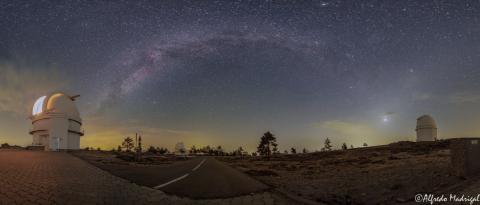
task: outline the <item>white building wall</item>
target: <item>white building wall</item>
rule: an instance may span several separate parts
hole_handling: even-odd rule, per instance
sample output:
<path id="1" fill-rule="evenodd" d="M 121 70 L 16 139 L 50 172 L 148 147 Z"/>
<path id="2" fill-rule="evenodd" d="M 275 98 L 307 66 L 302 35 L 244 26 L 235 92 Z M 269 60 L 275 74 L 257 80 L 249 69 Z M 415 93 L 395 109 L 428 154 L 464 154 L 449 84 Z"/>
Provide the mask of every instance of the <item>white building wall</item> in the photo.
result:
<path id="1" fill-rule="evenodd" d="M 49 121 L 49 128 L 50 144 L 49 149 L 53 151 L 54 151 L 58 149 L 67 149 L 68 137 L 68 120 L 65 118 L 50 118 Z"/>
<path id="2" fill-rule="evenodd" d="M 45 146 L 45 150 L 48 150 L 49 146 L 49 138 L 50 140 L 48 133 L 47 133 L 43 135 L 39 135 L 40 139 L 41 145 L 44 145 Z"/>
<path id="3" fill-rule="evenodd" d="M 73 133 L 69 133 L 68 136 L 68 142 L 67 149 L 70 149 L 75 150 L 80 148 L 80 135 Z"/>
<path id="4" fill-rule="evenodd" d="M 48 130 L 49 126 L 49 119 L 47 118 L 42 118 L 44 119 L 40 119 L 33 122 L 33 126 L 34 130 Z"/>
<path id="5" fill-rule="evenodd" d="M 71 130 L 79 132 L 81 130 L 81 126 L 78 122 L 71 120 L 69 120 L 69 130 Z"/>
<path id="6" fill-rule="evenodd" d="M 48 139 L 47 139 L 49 134 L 48 131 L 38 131 L 33 134 L 33 141 L 32 145 L 41 145 L 45 146 L 49 144 Z"/>
<path id="7" fill-rule="evenodd" d="M 45 149 L 54 151 L 58 149 L 80 149 L 80 135 L 73 132 L 81 132 L 81 127 L 79 123 L 74 121 L 68 120 L 67 118 L 55 116 L 56 117 L 45 118 L 41 120 L 38 120 L 33 123 L 33 130 L 35 131 L 33 134 L 33 145 L 41 145 L 45 146 Z M 69 130 L 74 131 L 69 133 Z"/>
<path id="8" fill-rule="evenodd" d="M 417 132 L 417 141 L 435 141 L 437 138 L 437 129 L 432 128 L 428 129 L 429 128 L 426 128 L 422 129 L 418 129 Z"/>

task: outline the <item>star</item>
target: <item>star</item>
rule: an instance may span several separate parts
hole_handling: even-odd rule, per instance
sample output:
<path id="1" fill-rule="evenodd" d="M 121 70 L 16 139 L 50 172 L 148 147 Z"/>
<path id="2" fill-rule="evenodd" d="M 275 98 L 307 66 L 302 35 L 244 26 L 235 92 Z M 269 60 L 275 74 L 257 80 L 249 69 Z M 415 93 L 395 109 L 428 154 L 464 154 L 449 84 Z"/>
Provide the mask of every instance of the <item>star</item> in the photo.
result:
<path id="1" fill-rule="evenodd" d="M 0 129 L 12 137 L 18 143 L 31 143 L 30 137 L 24 134 L 29 125 L 7 125 L 23 116 L 25 108 L 33 108 L 33 100 L 52 91 L 65 91 L 83 95 L 77 102 L 86 126 L 92 133 L 123 132 L 136 129 L 132 124 L 120 128 L 97 125 L 115 124 L 118 119 L 138 119 L 137 124 L 154 133 L 163 133 L 167 130 L 177 130 L 187 137 L 205 136 L 210 141 L 227 146 L 244 142 L 254 149 L 258 132 L 267 129 L 274 129 L 286 146 L 300 136 L 312 142 L 321 134 L 331 134 L 332 141 L 343 140 L 345 130 L 368 130 L 372 137 L 370 144 L 379 143 L 394 130 L 400 135 L 407 136 L 411 134 L 411 123 L 421 114 L 432 114 L 444 125 L 442 129 L 453 136 L 464 134 L 478 135 L 473 123 L 458 125 L 457 121 L 480 122 L 478 90 L 480 80 L 479 35 L 477 23 L 480 18 L 480 5 L 476 3 L 457 4 L 433 3 L 426 1 L 399 1 L 394 4 L 379 1 L 367 0 L 361 4 L 348 1 L 306 1 L 301 3 L 293 1 L 223 1 L 207 0 L 203 3 L 193 0 L 159 1 L 78 1 L 46 2 L 3 0 L 0 8 L 1 28 L 5 31 L 0 33 L 0 112 L 19 115 L 0 115 Z M 159 134 L 151 140 L 159 146 L 171 139 Z M 105 144 L 117 144 L 111 136 L 100 136 Z M 398 111 L 402 117 L 390 113 L 383 113 L 385 108 Z M 389 129 L 375 129 L 378 123 L 385 123 Z M 333 125 L 314 128 L 304 126 L 312 124 Z M 304 144 L 313 150 L 322 145 Z M 101 122 L 90 123 L 101 118 Z"/>

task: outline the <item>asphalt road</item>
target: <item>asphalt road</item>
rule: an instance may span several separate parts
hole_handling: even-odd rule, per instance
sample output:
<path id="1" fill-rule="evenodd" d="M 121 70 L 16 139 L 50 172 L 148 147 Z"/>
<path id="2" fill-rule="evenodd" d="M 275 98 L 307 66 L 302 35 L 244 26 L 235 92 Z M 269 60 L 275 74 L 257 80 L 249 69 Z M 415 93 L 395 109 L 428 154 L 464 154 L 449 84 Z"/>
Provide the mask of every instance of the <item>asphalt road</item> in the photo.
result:
<path id="1" fill-rule="evenodd" d="M 179 170 L 178 173 L 184 173 L 179 177 L 168 182 L 164 182 L 155 187 L 167 193 L 190 197 L 193 198 L 223 198 L 243 195 L 266 190 L 269 187 L 240 172 L 211 157 L 207 157 L 205 158 L 199 158 L 191 161 L 195 164 L 189 172 L 181 172 L 185 170 Z"/>
<path id="2" fill-rule="evenodd" d="M 200 157 L 187 160 L 182 162 L 178 162 L 168 166 L 158 166 L 146 167 L 140 166 L 136 167 L 128 166 L 116 166 L 100 167 L 110 172 L 115 175 L 129 180 L 137 184 L 146 186 L 161 190 L 167 193 L 179 196 L 183 196 L 195 199 L 222 198 L 234 197 L 267 190 L 269 187 L 239 171 L 234 169 L 212 157 Z"/>
<path id="3" fill-rule="evenodd" d="M 176 197 L 170 196 L 161 191 L 142 187 L 101 170 L 92 164 L 64 152 L 52 152 L 17 150 L 0 149 L 0 205 L 21 204 L 36 204 L 40 205 L 63 204 L 133 204 L 171 205 L 180 204 L 197 205 L 214 204 L 242 204 L 246 205 L 257 204 L 297 204 L 279 195 L 268 192 L 261 192 L 254 195 L 249 195 L 220 199 L 193 200 L 183 197 Z M 191 170 L 198 166 L 198 158 L 174 164 L 175 169 Z M 148 168 L 161 166 L 134 166 L 129 167 L 143 168 L 139 170 L 150 170 L 145 173 L 154 173 Z M 124 168 L 121 174 L 130 173 L 130 176 L 137 176 L 137 172 L 126 172 Z M 202 165 L 195 170 L 201 170 Z M 149 179 L 150 175 L 143 178 Z"/>

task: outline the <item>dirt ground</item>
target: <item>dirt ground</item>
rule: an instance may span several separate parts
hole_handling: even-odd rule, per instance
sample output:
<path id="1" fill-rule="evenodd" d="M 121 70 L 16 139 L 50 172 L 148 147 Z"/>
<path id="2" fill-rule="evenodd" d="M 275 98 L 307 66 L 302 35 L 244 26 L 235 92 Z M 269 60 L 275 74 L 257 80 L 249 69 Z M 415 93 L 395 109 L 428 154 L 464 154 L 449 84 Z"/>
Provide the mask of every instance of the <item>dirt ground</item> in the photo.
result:
<path id="1" fill-rule="evenodd" d="M 79 150 L 77 151 L 71 151 L 71 155 L 72 154 L 85 160 L 96 165 L 119 165 L 138 166 L 161 165 L 166 165 L 171 164 L 178 161 L 184 161 L 189 159 L 185 157 L 178 157 L 174 155 L 160 155 L 144 153 L 139 161 L 134 160 L 134 153 L 120 153 L 108 151 L 101 151 L 91 150 L 87 151 L 83 150 Z"/>
<path id="2" fill-rule="evenodd" d="M 399 204 L 412 202 L 416 193 L 443 193 L 447 191 L 454 191 L 467 180 L 450 175 L 450 152 L 448 148 L 449 141 L 439 141 L 421 143 L 401 142 L 383 146 L 351 149 L 344 151 L 335 151 L 304 154 L 274 156 L 269 160 L 258 157 L 225 157 L 220 159 L 236 168 L 279 190 L 311 201 L 329 204 Z"/>
<path id="3" fill-rule="evenodd" d="M 128 180 L 137 184 L 151 187 L 157 185 L 157 181 L 164 180 L 156 173 L 160 172 L 162 173 L 164 169 L 173 164 L 178 165 L 188 161 L 192 158 L 181 157 L 177 157 L 173 155 L 164 155 L 144 154 L 141 159 L 135 162 L 133 153 L 119 153 L 107 151 L 88 151 L 80 150 L 71 152 L 71 154 L 84 160 L 91 164 L 100 168 L 114 175 Z"/>
<path id="4" fill-rule="evenodd" d="M 272 156 L 270 160 L 260 157 L 218 157 L 216 158 L 274 188 L 279 191 L 298 199 L 327 204 L 411 204 L 416 193 L 454 193 L 469 185 L 470 181 L 452 175 L 450 158 L 449 141 L 416 143 L 410 142 L 400 142 L 382 146 L 350 149 L 316 153 Z M 114 152 L 94 151 L 78 151 L 73 154 L 119 177 L 131 179 L 149 187 L 152 180 L 144 178 L 160 171 L 164 167 L 176 162 L 188 160 L 170 155 L 163 156 L 157 155 L 145 155 L 140 162 L 132 162 L 128 156 L 119 156 Z"/>

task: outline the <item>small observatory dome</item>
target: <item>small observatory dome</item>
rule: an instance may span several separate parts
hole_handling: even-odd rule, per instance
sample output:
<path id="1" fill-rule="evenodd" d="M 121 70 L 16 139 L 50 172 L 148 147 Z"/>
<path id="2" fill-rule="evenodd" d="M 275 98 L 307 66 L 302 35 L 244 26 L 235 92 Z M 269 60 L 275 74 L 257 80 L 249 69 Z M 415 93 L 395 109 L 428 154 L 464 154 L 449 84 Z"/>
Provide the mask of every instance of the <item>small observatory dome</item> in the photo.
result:
<path id="1" fill-rule="evenodd" d="M 175 155 L 185 155 L 186 151 L 185 146 L 183 142 L 178 142 L 175 146 L 175 152 L 174 150 Z"/>
<path id="2" fill-rule="evenodd" d="M 79 113 L 74 101 L 78 96 L 70 96 L 60 92 L 56 92 L 49 95 L 38 98 L 33 107 L 31 119 L 33 127 L 29 133 L 34 136 L 32 146 L 41 146 L 46 150 L 60 150 L 79 149 L 80 143 L 80 137 L 84 135 L 84 134 L 81 130 L 82 121 Z"/>
<path id="3" fill-rule="evenodd" d="M 433 141 L 437 140 L 437 126 L 435 121 L 431 116 L 427 115 L 420 116 L 422 117 L 417 118 L 417 124 L 416 128 L 417 136 L 417 142 L 420 141 Z"/>

